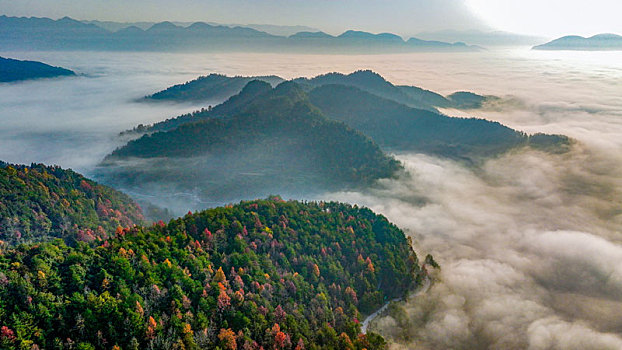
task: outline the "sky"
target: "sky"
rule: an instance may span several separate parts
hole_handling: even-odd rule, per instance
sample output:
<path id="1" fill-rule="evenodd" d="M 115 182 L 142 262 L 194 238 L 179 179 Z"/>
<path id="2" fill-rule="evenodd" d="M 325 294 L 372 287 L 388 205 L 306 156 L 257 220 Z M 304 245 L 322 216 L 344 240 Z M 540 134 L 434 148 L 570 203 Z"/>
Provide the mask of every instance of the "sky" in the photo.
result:
<path id="1" fill-rule="evenodd" d="M 15 16 L 35 16 L 57 18 L 65 16 L 86 20 L 107 20 L 127 22 L 140 21 L 196 21 L 249 24 L 305 25 L 321 29 L 332 34 L 337 34 L 348 29 L 356 29 L 374 32 L 391 32 L 406 36 L 421 32 L 451 29 L 464 30 L 500 30 L 546 37 L 555 37 L 568 34 L 589 35 L 606 32 L 622 33 L 622 22 L 617 18 L 622 11 L 622 3 L 618 0 L 593 0 L 589 1 L 567 0 L 346 0 L 180 0 L 174 1 L 162 0 L 0 0 L 0 13 Z"/>

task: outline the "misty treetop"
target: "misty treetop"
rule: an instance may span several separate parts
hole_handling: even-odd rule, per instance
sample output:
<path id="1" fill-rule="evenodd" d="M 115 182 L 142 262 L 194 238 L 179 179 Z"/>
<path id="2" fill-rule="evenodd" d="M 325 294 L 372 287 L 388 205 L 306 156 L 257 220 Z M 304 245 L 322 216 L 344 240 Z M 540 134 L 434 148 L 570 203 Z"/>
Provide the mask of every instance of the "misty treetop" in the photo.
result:
<path id="1" fill-rule="evenodd" d="M 0 253 L 0 345 L 6 349 L 356 349 L 384 349 L 386 345 L 381 336 L 371 333 L 363 336 L 359 320 L 392 298 L 401 297 L 421 282 L 421 272 L 417 258 L 403 232 L 384 218 L 365 208 L 333 202 L 286 202 L 277 197 L 266 200 L 257 200 L 186 215 L 167 224 L 160 222 L 150 227 L 124 228 L 95 248 L 80 241 L 74 248 L 59 240 L 22 246 Z"/>
<path id="2" fill-rule="evenodd" d="M 472 161 L 479 158 L 493 156 L 517 147 L 530 146 L 541 149 L 558 152 L 567 148 L 569 140 L 566 136 L 537 134 L 533 137 L 498 123 L 478 118 L 459 118 L 449 117 L 438 112 L 435 107 L 472 109 L 481 108 L 486 102 L 499 100 L 499 97 L 478 95 L 471 92 L 460 91 L 446 97 L 414 86 L 395 86 L 378 74 L 368 70 L 361 70 L 350 74 L 330 73 L 310 78 L 293 79 L 307 93 L 308 101 L 329 118 L 340 121 L 370 137 L 383 148 L 392 151 L 415 151 L 441 156 Z M 269 84 L 261 81 L 251 81 L 239 94 L 233 96 L 223 103 L 209 110 L 203 110 L 133 130 L 137 132 L 150 132 L 171 130 L 186 123 L 215 118 L 222 118 L 240 113 L 255 101 L 261 100 L 271 89 Z M 192 91 L 203 94 L 186 84 L 176 87 L 197 98 Z M 216 74 L 212 79 L 234 81 L 240 77 L 230 78 Z"/>
<path id="3" fill-rule="evenodd" d="M 182 84 L 175 85 L 146 97 L 145 99 L 173 101 L 179 102 L 184 101 L 198 101 L 223 100 L 240 93 L 245 86 L 251 81 L 255 80 L 264 81 L 274 86 L 284 81 L 281 77 L 273 76 L 241 77 L 243 76 L 228 77 L 220 74 L 210 74 Z"/>
<path id="4" fill-rule="evenodd" d="M 245 198 L 249 199 L 276 193 L 284 194 L 316 192 L 368 186 L 378 179 L 394 177 L 402 168 L 400 163 L 385 153 L 368 137 L 338 121 L 326 118 L 317 108 L 310 104 L 304 91 L 297 83 L 285 82 L 273 89 L 268 83 L 255 81 L 248 84 L 241 94 L 231 98 L 228 102 L 211 110 L 182 118 L 197 120 L 169 130 L 145 135 L 112 152 L 98 169 L 98 173 L 106 182 L 139 188 L 146 193 L 151 185 L 162 188 L 164 182 L 173 187 L 188 190 L 198 189 L 208 200 L 225 202 Z M 200 118 L 198 114 L 214 114 L 221 113 L 222 117 Z"/>
<path id="5" fill-rule="evenodd" d="M 41 62 L 33 61 L 19 60 L 0 57 L 0 82 L 9 82 L 33 79 L 46 78 L 51 78 L 63 76 L 73 76 L 76 74 L 72 71 L 64 68 L 51 66 Z"/>
<path id="6" fill-rule="evenodd" d="M 384 149 L 396 151 L 415 151 L 433 155 L 472 161 L 500 154 L 515 148 L 526 146 L 556 152 L 566 150 L 569 140 L 566 136 L 537 134 L 531 136 L 495 122 L 477 118 L 464 118 L 450 117 L 430 111 L 413 108 L 388 99 L 377 96 L 355 87 L 333 84 L 318 87 L 309 92 L 309 101 L 330 118 L 341 121 L 369 136 Z M 482 101 L 477 95 L 463 92 L 451 95 L 452 100 L 460 100 L 463 106 L 472 106 Z"/>
<path id="7" fill-rule="evenodd" d="M 322 74 L 312 78 L 297 78 L 292 80 L 308 91 L 316 87 L 320 87 L 324 85 L 338 85 L 353 86 L 378 96 L 393 100 L 411 107 L 438 112 L 437 108 L 478 108 L 489 99 L 495 99 L 495 96 L 483 96 L 468 92 L 458 92 L 446 97 L 434 92 L 414 86 L 394 85 L 378 74 L 369 70 L 360 70 L 349 74 L 335 73 Z M 185 83 L 172 86 L 166 89 L 145 97 L 147 101 L 151 100 L 155 101 L 162 100 L 181 102 L 192 101 L 197 102 L 204 101 L 211 101 L 218 98 L 225 99 L 235 95 L 241 91 L 245 84 L 253 80 L 265 81 L 273 86 L 285 80 L 276 76 L 241 77 L 241 76 L 230 77 L 219 74 L 210 74 Z"/>
<path id="8" fill-rule="evenodd" d="M 37 242 L 57 238 L 62 238 L 71 241 L 79 240 L 89 242 L 104 238 L 120 226 L 130 226 L 143 223 L 143 218 L 140 207 L 128 196 L 105 186 L 96 183 L 70 170 L 66 170 L 56 166 L 46 166 L 41 164 L 23 165 L 12 165 L 0 161 L 0 247 L 4 244 L 11 245 L 26 242 Z"/>

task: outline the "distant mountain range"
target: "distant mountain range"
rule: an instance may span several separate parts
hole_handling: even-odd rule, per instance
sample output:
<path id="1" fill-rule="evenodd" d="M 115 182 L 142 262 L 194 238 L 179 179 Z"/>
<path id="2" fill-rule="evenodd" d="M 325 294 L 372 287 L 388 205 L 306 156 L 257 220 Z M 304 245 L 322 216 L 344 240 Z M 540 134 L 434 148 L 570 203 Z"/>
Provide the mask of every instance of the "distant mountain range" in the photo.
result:
<path id="1" fill-rule="evenodd" d="M 499 31 L 464 30 L 442 30 L 444 31 L 427 32 L 423 32 L 416 35 L 419 38 L 427 40 L 436 40 L 448 42 L 466 42 L 473 45 L 490 46 L 518 46 L 523 45 L 532 46 L 542 42 L 546 39 L 545 38 L 534 36 L 523 35 L 509 32 Z"/>
<path id="2" fill-rule="evenodd" d="M 405 52 L 420 51 L 476 51 L 480 48 L 462 43 L 450 43 L 438 41 L 429 41 L 412 38 L 405 41 L 399 36 L 388 33 L 375 34 L 359 31 L 347 31 L 337 37 L 325 33 L 304 31 L 290 36 L 273 35 L 263 31 L 239 26 L 233 27 L 196 22 L 188 26 L 181 26 L 168 22 L 156 23 L 146 29 L 135 26 L 126 27 L 115 31 L 105 29 L 91 22 L 86 23 L 66 17 L 61 19 L 13 17 L 0 16 L 0 46 L 4 50 L 105 50 L 148 51 L 283 51 L 353 53 Z"/>
<path id="3" fill-rule="evenodd" d="M 67 69 L 52 66 L 36 61 L 25 61 L 0 57 L 0 82 L 9 82 L 42 78 L 50 78 L 62 76 L 72 76 L 76 74 L 72 71 Z"/>
<path id="4" fill-rule="evenodd" d="M 240 27 L 249 28 L 265 32 L 269 34 L 283 36 L 288 36 L 305 31 L 318 31 L 318 29 L 306 26 L 296 25 L 281 25 L 259 24 L 223 24 L 212 22 L 207 22 L 207 24 L 215 26 Z M 123 22 L 105 21 L 92 20 L 81 22 L 88 24 L 93 24 L 109 31 L 114 32 L 130 27 L 134 26 L 144 30 L 148 29 L 158 22 Z M 176 22 L 171 22 L 178 26 L 187 27 L 196 22 Z"/>
<path id="5" fill-rule="evenodd" d="M 536 50 L 568 50 L 591 51 L 599 51 L 622 50 L 622 36 L 614 34 L 599 34 L 588 38 L 580 36 L 565 36 L 554 40 L 544 44 L 533 47 Z"/>

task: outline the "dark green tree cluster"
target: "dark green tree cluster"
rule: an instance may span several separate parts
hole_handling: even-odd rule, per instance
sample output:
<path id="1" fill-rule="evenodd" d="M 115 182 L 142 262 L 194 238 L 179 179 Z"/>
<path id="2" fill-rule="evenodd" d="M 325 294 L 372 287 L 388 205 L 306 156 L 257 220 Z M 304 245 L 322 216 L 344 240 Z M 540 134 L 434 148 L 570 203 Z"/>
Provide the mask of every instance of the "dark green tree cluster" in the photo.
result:
<path id="1" fill-rule="evenodd" d="M 60 67 L 56 67 L 45 64 L 41 62 L 33 61 L 18 60 L 0 57 L 0 82 L 10 82 L 30 79 L 49 78 L 64 76 L 74 76 L 75 72 Z"/>
<path id="2" fill-rule="evenodd" d="M 307 95 L 297 83 L 286 82 L 273 89 L 265 82 L 254 81 L 240 94 L 223 105 L 205 113 L 223 113 L 222 117 L 206 118 L 193 123 L 186 123 L 168 131 L 149 134 L 130 142 L 109 155 L 99 169 L 99 177 L 110 183 L 133 188 L 148 188 L 150 184 L 172 184 L 189 191 L 199 188 L 210 201 L 226 202 L 267 196 L 271 193 L 309 193 L 367 186 L 380 178 L 394 177 L 403 167 L 391 156 L 386 154 L 369 138 L 341 122 L 326 118 L 318 109 L 309 103 Z M 141 159 L 141 162 L 124 162 L 129 158 Z M 246 99 L 257 94 L 261 96 Z"/>
<path id="3" fill-rule="evenodd" d="M 356 87 L 340 85 L 324 85 L 312 90 L 309 94 L 310 101 L 328 116 L 343 122 L 369 136 L 385 149 L 401 151 L 414 151 L 446 157 L 471 159 L 495 155 L 516 147 L 528 144 L 528 136 L 521 132 L 514 130 L 499 123 L 477 118 L 455 118 L 424 110 L 418 110 L 388 99 L 377 96 Z"/>
<path id="4" fill-rule="evenodd" d="M 275 85 L 284 81 L 281 77 L 273 76 L 244 77 L 242 76 L 229 77 L 219 74 L 209 74 L 211 75 L 201 77 L 185 83 L 172 86 L 166 89 L 145 97 L 146 99 L 182 102 L 188 101 L 203 102 L 213 100 L 222 100 L 237 94 L 251 81 L 256 80 L 264 81 L 271 84 Z"/>
<path id="5" fill-rule="evenodd" d="M 387 345 L 379 335 L 360 333 L 359 319 L 382 305 L 386 300 L 402 296 L 420 282 L 418 260 L 403 232 L 384 218 L 365 208 L 332 202 L 285 202 L 275 197 L 212 209 L 173 220 L 167 225 L 161 222 L 150 227 L 123 229 L 96 247 L 80 242 L 72 248 L 60 240 L 39 244 L 21 245 L 0 255 L 0 347 L 10 349 L 356 349 L 383 349 Z"/>
<path id="6" fill-rule="evenodd" d="M 88 242 L 103 238 L 110 232 L 114 232 L 117 227 L 122 226 L 126 227 L 143 223 L 143 218 L 140 207 L 128 196 L 105 186 L 96 183 L 70 170 L 65 170 L 59 167 L 34 164 L 30 166 L 9 164 L 0 162 L 0 242 L 11 245 L 19 243 L 44 240 L 56 237 L 70 241 L 79 240 Z"/>
<path id="7" fill-rule="evenodd" d="M 500 100 L 494 96 L 483 96 L 468 92 L 460 91 L 446 97 L 414 86 L 395 86 L 376 73 L 366 69 L 348 74 L 330 73 L 310 78 L 298 78 L 293 80 L 307 92 L 309 102 L 329 118 L 340 121 L 370 137 L 383 148 L 392 151 L 415 151 L 457 159 L 474 160 L 478 158 L 494 156 L 515 148 L 527 146 L 549 152 L 565 152 L 570 144 L 568 136 L 537 134 L 531 136 L 498 123 L 478 118 L 452 118 L 438 112 L 437 107 L 444 108 L 472 109 L 481 108 L 485 102 Z M 248 103 L 249 97 L 256 98 L 261 95 L 247 93 L 243 91 L 212 110 L 205 110 L 171 119 L 135 130 L 139 132 L 147 132 L 171 130 L 184 124 L 206 119 L 232 115 L 241 111 L 239 99 Z M 187 94 L 211 94 L 212 92 L 201 91 L 190 84 L 176 86 Z M 233 81 L 240 78 L 227 77 L 218 75 L 218 80 Z"/>

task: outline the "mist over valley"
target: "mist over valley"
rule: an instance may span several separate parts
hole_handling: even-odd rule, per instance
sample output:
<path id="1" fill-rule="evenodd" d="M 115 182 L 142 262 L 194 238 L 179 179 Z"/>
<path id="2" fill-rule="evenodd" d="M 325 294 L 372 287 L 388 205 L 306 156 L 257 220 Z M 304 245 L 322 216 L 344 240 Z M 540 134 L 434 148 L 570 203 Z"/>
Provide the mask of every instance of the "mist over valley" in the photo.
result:
<path id="1" fill-rule="evenodd" d="M 150 203 L 177 216 L 230 203 L 276 195 L 295 200 L 333 200 L 369 207 L 403 229 L 421 259 L 429 252 L 440 265 L 440 270 L 429 269 L 433 283 L 427 292 L 390 305 L 388 312 L 372 321 L 370 329 L 382 335 L 393 349 L 622 349 L 622 182 L 622 99 L 620 92 L 622 58 L 618 52 L 582 52 L 532 51 L 525 47 L 465 53 L 422 53 L 355 55 L 207 53 L 61 52 L 0 52 L 0 56 L 39 61 L 73 70 L 78 76 L 0 84 L 0 160 L 27 165 L 34 162 L 71 168 L 110 187 L 120 190 L 142 203 Z M 283 103 L 276 80 L 264 87 L 268 97 L 235 112 L 200 116 L 195 122 L 143 135 L 122 132 L 201 110 L 209 111 L 242 91 L 247 81 L 227 93 L 206 98 L 147 102 L 144 97 L 212 73 L 241 77 L 276 76 L 286 80 L 300 78 Z M 482 119 L 472 139 L 480 143 L 489 128 L 504 131 L 492 142 L 503 149 L 483 153 L 454 134 L 444 139 L 427 131 L 418 136 L 431 138 L 417 145 L 416 139 L 396 132 L 413 116 L 426 112 L 434 122 Z M 359 70 L 372 70 L 393 87 L 413 86 L 438 94 L 436 102 L 418 105 L 351 84 L 335 88 L 335 82 L 311 86 L 311 78 L 333 72 L 341 73 L 340 79 Z M 524 146 L 522 136 L 538 134 L 565 135 L 563 151 Z M 470 106 L 438 102 L 464 90 L 488 98 Z M 236 225 L 232 230 L 250 243 L 252 234 L 267 236 L 266 217 L 278 226 L 285 222 L 278 216 L 266 216 L 249 237 Z M 128 157 L 115 159 L 124 171 L 109 177 L 101 172 L 102 164 L 124 151 Z M 318 142 L 328 130 L 340 130 L 339 143 Z M 430 146 L 435 139 L 451 145 L 454 153 Z M 191 145 L 211 152 L 175 155 Z M 262 123 L 284 125 L 288 138 Z M 218 134 L 223 139 L 211 145 L 219 123 L 229 123 Z M 251 124 L 245 117 L 251 118 L 261 133 L 239 127 Z M 314 127 L 331 126 L 314 133 L 306 117 L 312 118 Z M 128 145 L 152 154 L 140 157 Z M 394 116 L 399 121 L 397 129 L 387 126 Z M 218 189 L 222 192 L 205 196 L 205 188 Z M 354 215 L 365 226 L 367 213 Z M 328 151 L 313 154 L 318 143 Z M 269 212 L 270 201 L 258 205 Z M 199 225 L 191 216 L 183 223 Z M 180 241 L 184 234 L 168 232 Z M 350 96 L 355 103 L 340 103 Z M 189 187 L 179 179 L 193 180 Z M 248 216 L 248 228 L 255 219 Z"/>

